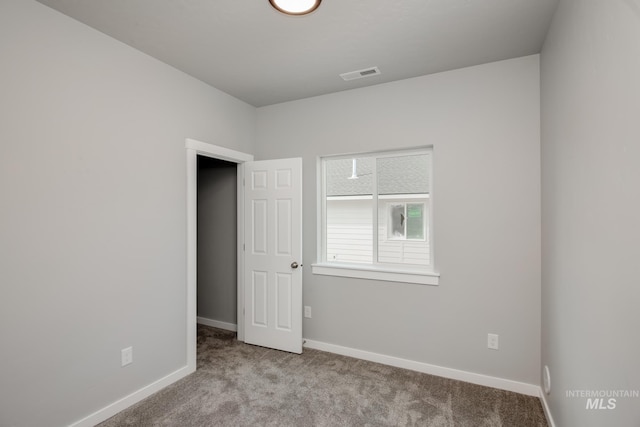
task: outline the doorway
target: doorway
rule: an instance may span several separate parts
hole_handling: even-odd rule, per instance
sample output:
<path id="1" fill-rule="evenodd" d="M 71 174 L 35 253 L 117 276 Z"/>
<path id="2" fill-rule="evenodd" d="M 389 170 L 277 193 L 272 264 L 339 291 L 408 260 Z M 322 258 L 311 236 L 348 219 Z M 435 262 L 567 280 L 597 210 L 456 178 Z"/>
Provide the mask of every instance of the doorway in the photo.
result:
<path id="1" fill-rule="evenodd" d="M 187 198 L 186 202 L 187 214 L 187 252 L 186 333 L 187 373 L 195 372 L 196 367 L 197 299 L 197 235 L 198 157 L 204 157 L 236 163 L 238 186 L 242 186 L 243 164 L 253 160 L 252 155 L 191 139 L 187 139 L 185 143 L 186 152 L 187 186 Z M 237 301 L 237 313 L 242 313 L 244 306 L 244 293 L 242 288 L 244 269 L 243 259 L 239 254 L 240 246 L 244 240 L 244 228 L 238 225 L 237 230 Z M 241 314 L 237 319 L 237 339 L 244 342 L 244 318 Z M 240 219 L 244 214 L 244 207 L 242 198 L 237 199 L 237 214 Z"/>
<path id="2" fill-rule="evenodd" d="M 296 353 L 302 353 L 302 268 L 302 193 L 302 158 L 264 160 L 255 163 L 251 155 L 194 140 L 186 139 L 187 197 L 187 255 L 186 324 L 187 372 L 191 373 L 196 369 L 198 253 L 198 156 L 235 163 L 238 195 L 236 201 L 237 205 L 236 240 L 237 340 Z M 247 251 L 245 252 L 245 236 L 247 236 Z M 251 279 L 245 284 L 245 275 Z M 245 302 L 250 309 L 245 311 Z M 252 329 L 248 333 L 247 325 Z M 213 163 L 218 166 L 223 163 Z"/>
<path id="3" fill-rule="evenodd" d="M 237 328 L 237 216 L 237 163 L 198 155 L 197 160 L 197 323 L 236 332 Z"/>

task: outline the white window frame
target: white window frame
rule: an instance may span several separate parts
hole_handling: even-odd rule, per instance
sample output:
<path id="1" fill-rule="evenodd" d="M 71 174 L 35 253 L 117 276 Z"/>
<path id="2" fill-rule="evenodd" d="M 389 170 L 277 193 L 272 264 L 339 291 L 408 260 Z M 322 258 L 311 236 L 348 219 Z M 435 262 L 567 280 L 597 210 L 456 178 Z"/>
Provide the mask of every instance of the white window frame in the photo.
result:
<path id="1" fill-rule="evenodd" d="M 312 265 L 312 274 L 387 281 L 431 285 L 438 285 L 440 274 L 435 270 L 433 214 L 434 187 L 433 182 L 433 146 L 390 151 L 382 151 L 321 156 L 317 160 L 318 205 L 317 240 L 317 262 Z M 430 258 L 428 266 L 417 266 L 406 264 L 389 264 L 377 262 L 378 240 L 378 207 L 373 209 L 373 264 L 357 263 L 349 263 L 326 260 L 327 246 L 326 203 L 325 160 L 329 160 L 371 156 L 377 158 L 427 154 L 429 158 L 429 196 L 424 204 L 428 214 L 426 220 L 428 222 L 425 239 L 429 244 L 429 254 Z M 378 201 L 384 201 L 387 197 L 381 197 Z M 377 200 L 378 194 L 373 195 Z"/>

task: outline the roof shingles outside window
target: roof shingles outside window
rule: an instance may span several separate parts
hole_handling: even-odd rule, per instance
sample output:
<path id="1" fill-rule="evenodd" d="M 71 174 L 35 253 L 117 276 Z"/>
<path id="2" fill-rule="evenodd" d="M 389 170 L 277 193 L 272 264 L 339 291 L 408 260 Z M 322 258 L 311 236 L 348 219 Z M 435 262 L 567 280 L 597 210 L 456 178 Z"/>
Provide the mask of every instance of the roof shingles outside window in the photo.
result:
<path id="1" fill-rule="evenodd" d="M 376 171 L 378 179 L 378 195 L 415 194 L 429 194 L 429 172 L 427 166 L 427 155 L 423 154 L 412 155 L 392 157 L 381 157 L 377 159 Z M 337 159 L 331 159 L 326 162 L 326 196 L 348 196 L 371 195 L 373 191 L 373 169 L 375 158 L 369 157 L 356 158 L 356 171 L 357 179 L 348 179 L 352 176 L 353 168 L 353 159 L 349 158 Z"/>

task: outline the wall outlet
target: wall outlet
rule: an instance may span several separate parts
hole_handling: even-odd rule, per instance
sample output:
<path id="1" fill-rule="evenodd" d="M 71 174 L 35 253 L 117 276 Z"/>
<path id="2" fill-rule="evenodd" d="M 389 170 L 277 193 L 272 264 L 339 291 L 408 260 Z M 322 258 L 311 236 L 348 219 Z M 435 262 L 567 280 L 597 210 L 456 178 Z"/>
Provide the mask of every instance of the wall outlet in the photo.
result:
<path id="1" fill-rule="evenodd" d="M 304 317 L 307 318 L 311 318 L 312 316 L 311 311 L 311 307 L 309 306 L 304 306 Z"/>
<path id="2" fill-rule="evenodd" d="M 488 334 L 488 348 L 491 349 L 498 350 L 499 348 L 499 336 L 496 334 Z"/>
<path id="3" fill-rule="evenodd" d="M 132 347 L 128 347 L 121 350 L 121 366 L 123 367 L 128 365 L 132 363 L 133 361 L 133 351 Z"/>

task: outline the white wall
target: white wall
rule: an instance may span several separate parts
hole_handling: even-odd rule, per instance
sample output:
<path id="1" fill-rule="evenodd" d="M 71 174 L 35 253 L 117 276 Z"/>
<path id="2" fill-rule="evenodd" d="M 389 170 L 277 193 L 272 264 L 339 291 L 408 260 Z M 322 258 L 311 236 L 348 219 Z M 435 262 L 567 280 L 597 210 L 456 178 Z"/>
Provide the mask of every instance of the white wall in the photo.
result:
<path id="1" fill-rule="evenodd" d="M 0 5 L 0 208 L 0 426 L 60 426 L 69 424 L 186 365 L 186 260 L 186 196 L 185 137 L 189 137 L 251 153 L 255 136 L 255 109 L 178 71 L 31 0 L 1 0 Z M 120 349 L 133 345 L 134 364 L 120 368 Z"/>
<path id="2" fill-rule="evenodd" d="M 539 384 L 540 320 L 540 177 L 539 138 L 539 57 L 532 56 L 266 107 L 258 108 L 256 155 L 258 159 L 302 157 L 304 168 L 304 304 L 312 306 L 313 318 L 304 320 L 304 337 L 314 340 L 532 384 Z M 312 275 L 309 266 L 317 260 L 316 219 L 316 156 L 426 145 L 434 145 L 434 231 L 436 266 L 442 274 L 439 287 Z M 500 351 L 486 349 L 487 333 L 500 334 Z"/>
<path id="3" fill-rule="evenodd" d="M 567 390 L 640 390 L 640 342 L 638 333 L 640 292 L 638 260 L 640 256 L 640 166 L 640 3 L 636 0 L 561 0 L 541 56 L 542 100 L 542 187 L 543 259 L 542 364 L 550 366 L 552 391 L 546 398 L 557 426 L 640 426 L 640 398 L 618 398 L 614 410 L 586 410 L 586 398 L 566 397 Z"/>

